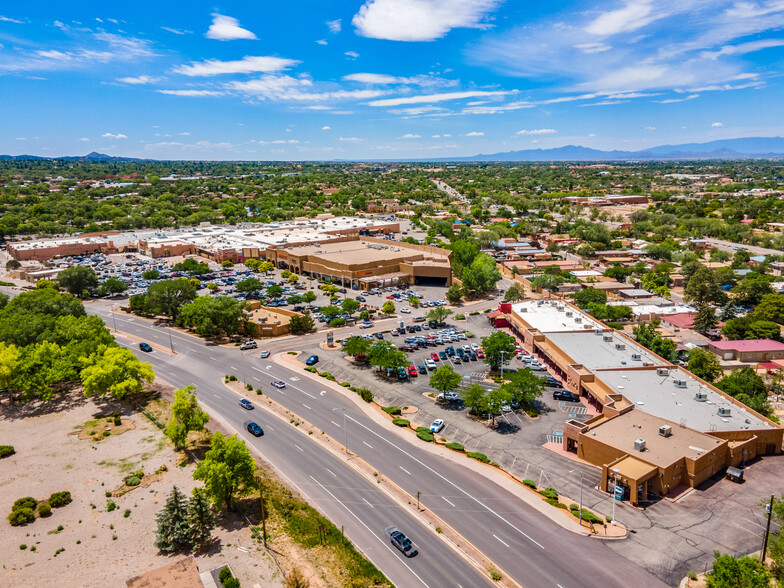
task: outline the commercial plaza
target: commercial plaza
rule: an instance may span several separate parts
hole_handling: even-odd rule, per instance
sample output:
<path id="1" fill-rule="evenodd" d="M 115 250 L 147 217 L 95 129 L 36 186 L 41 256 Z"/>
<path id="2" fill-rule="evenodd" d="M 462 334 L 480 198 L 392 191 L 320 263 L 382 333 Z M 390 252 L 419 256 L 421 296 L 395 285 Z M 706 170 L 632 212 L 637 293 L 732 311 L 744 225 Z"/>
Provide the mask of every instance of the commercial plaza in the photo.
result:
<path id="1" fill-rule="evenodd" d="M 563 449 L 602 469 L 601 489 L 611 491 L 616 482 L 632 503 L 644 503 L 685 487 L 695 487 L 730 466 L 742 466 L 761 456 L 781 453 L 784 430 L 703 380 L 657 356 L 623 334 L 607 327 L 566 302 L 559 300 L 542 300 L 503 305 L 495 317 L 496 325 L 502 318 L 510 328 L 564 383 L 565 388 L 580 395 L 598 414 L 584 421 L 572 418 L 564 424 Z"/>

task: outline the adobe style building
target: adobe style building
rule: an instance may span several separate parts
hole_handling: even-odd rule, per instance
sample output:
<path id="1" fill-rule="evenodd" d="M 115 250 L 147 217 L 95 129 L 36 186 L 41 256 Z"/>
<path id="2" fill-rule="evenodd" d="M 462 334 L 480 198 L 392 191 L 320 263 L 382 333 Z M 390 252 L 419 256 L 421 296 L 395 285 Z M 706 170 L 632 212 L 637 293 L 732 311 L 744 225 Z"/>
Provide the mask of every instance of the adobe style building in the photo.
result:
<path id="1" fill-rule="evenodd" d="M 334 282 L 361 290 L 392 285 L 427 284 L 449 286 L 452 282 L 450 259 L 451 252 L 443 249 L 369 237 L 350 236 L 307 245 L 273 246 L 266 251 L 266 258 L 280 268 L 286 268 L 298 274 L 306 274 L 321 278 L 328 278 Z"/>
<path id="2" fill-rule="evenodd" d="M 565 388 L 580 395 L 599 415 L 582 422 L 574 418 L 566 422 L 563 433 L 563 448 L 584 460 L 602 468 L 602 489 L 611 492 L 617 482 L 632 503 L 646 502 L 671 492 L 679 486 L 695 487 L 730 466 L 744 465 L 757 457 L 782 453 L 784 429 L 691 373 L 662 359 L 622 333 L 609 328 L 564 301 L 553 299 L 502 305 L 493 320 L 506 322 L 517 337 L 562 379 Z"/>
<path id="3" fill-rule="evenodd" d="M 753 340 L 734 340 L 712 341 L 708 343 L 709 350 L 715 354 L 722 360 L 736 360 L 746 362 L 767 362 L 774 359 L 784 359 L 784 343 L 768 339 L 757 339 Z"/>
<path id="4" fill-rule="evenodd" d="M 21 262 L 30 260 L 39 261 L 46 261 L 58 257 L 91 254 L 100 252 L 106 254 L 117 253 L 118 249 L 111 240 L 98 236 L 84 236 L 75 238 L 66 238 L 20 241 L 8 243 L 7 250 L 13 259 Z"/>

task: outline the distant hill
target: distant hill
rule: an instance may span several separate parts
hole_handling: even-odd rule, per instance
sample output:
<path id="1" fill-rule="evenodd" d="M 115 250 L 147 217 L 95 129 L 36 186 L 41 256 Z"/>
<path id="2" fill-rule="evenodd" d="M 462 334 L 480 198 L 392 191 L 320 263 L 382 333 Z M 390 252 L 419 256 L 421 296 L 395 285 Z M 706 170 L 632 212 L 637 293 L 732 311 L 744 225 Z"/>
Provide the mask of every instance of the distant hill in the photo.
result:
<path id="1" fill-rule="evenodd" d="M 0 155 L 0 160 L 51 160 L 74 161 L 91 161 L 98 162 L 113 161 L 122 162 L 145 161 L 140 159 L 116 156 L 112 156 L 96 152 L 92 152 L 83 156 L 44 157 L 31 155 L 20 155 L 16 156 L 8 155 Z"/>

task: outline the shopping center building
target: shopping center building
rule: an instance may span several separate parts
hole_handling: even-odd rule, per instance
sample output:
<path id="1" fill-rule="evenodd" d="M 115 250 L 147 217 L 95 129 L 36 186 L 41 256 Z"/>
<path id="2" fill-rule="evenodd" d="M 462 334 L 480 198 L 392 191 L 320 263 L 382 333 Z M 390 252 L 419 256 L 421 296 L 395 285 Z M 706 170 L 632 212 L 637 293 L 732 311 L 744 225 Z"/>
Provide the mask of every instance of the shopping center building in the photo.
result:
<path id="1" fill-rule="evenodd" d="M 562 449 L 602 469 L 602 488 L 610 492 L 617 483 L 631 503 L 645 503 L 684 487 L 695 487 L 729 467 L 745 466 L 757 457 L 782 453 L 784 430 L 775 423 L 682 368 L 669 363 L 622 333 L 609 328 L 564 301 L 553 299 L 501 305 L 493 320 L 505 320 L 512 332 L 563 381 L 564 388 L 579 395 L 595 415 L 585 420 L 572 418 L 566 422 L 562 434 Z"/>

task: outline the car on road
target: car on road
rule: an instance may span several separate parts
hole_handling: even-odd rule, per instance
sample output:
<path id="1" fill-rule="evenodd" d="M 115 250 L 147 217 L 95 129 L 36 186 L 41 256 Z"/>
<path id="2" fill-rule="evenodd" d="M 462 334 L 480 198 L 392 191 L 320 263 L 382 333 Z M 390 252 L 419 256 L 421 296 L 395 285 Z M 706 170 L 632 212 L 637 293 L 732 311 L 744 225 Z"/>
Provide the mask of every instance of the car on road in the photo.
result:
<path id="1" fill-rule="evenodd" d="M 253 404 L 248 400 L 244 398 L 240 398 L 242 399 L 239 399 L 239 405 L 243 408 L 247 410 L 253 410 L 254 408 Z"/>
<path id="2" fill-rule="evenodd" d="M 386 529 L 389 534 L 392 545 L 398 549 L 408 558 L 416 556 L 419 552 L 411 540 L 403 533 L 395 527 L 390 527 Z"/>
<path id="3" fill-rule="evenodd" d="M 437 369 L 436 364 L 432 359 L 427 359 L 425 364 L 429 370 L 433 371 Z"/>
<path id="4" fill-rule="evenodd" d="M 151 346 L 147 343 L 142 341 L 139 345 L 140 350 L 144 351 L 145 352 L 152 352 L 153 350 Z"/>
<path id="5" fill-rule="evenodd" d="M 445 426 L 445 422 L 441 419 L 437 419 L 435 420 L 434 420 L 430 427 L 431 434 L 432 433 L 439 433 Z"/>
<path id="6" fill-rule="evenodd" d="M 306 362 L 305 362 L 307 366 L 312 366 L 319 362 L 319 357 L 316 355 L 311 355 L 311 356 L 307 358 Z"/>
<path id="7" fill-rule="evenodd" d="M 277 388 L 280 389 L 286 388 L 286 383 L 280 380 L 278 380 L 272 382 L 272 385 Z"/>
<path id="8" fill-rule="evenodd" d="M 260 352 L 260 358 L 266 358 L 270 357 L 270 352 L 266 350 Z"/>
<path id="9" fill-rule="evenodd" d="M 555 400 L 573 402 L 579 402 L 580 400 L 579 395 L 562 389 L 563 390 L 555 390 L 553 393 L 553 399 Z"/>
<path id="10" fill-rule="evenodd" d="M 454 401 L 461 400 L 458 394 L 454 392 L 445 392 L 437 395 L 436 398 L 437 400 Z"/>
<path id="11" fill-rule="evenodd" d="M 240 346 L 240 350 L 244 350 L 255 349 L 257 348 L 257 344 L 255 341 L 251 340 L 252 341 L 247 341 L 241 344 Z"/>
<path id="12" fill-rule="evenodd" d="M 418 373 L 417 369 L 414 365 L 410 365 L 408 368 L 408 372 L 410 376 L 417 377 L 418 377 Z"/>
<path id="13" fill-rule="evenodd" d="M 384 338 L 384 336 L 382 332 L 378 332 L 373 335 L 378 339 L 381 340 L 385 339 Z"/>
<path id="14" fill-rule="evenodd" d="M 413 317 L 413 322 L 417 323 L 426 321 L 425 317 L 419 316 L 414 318 Z"/>
<path id="15" fill-rule="evenodd" d="M 247 426 L 247 430 L 252 434 L 257 437 L 263 436 L 264 432 L 262 428 L 255 422 L 250 422 Z"/>

